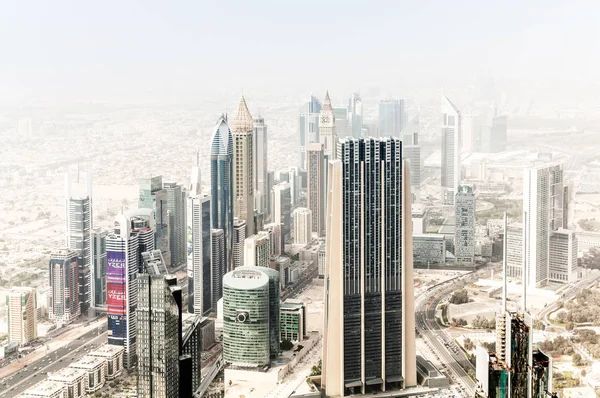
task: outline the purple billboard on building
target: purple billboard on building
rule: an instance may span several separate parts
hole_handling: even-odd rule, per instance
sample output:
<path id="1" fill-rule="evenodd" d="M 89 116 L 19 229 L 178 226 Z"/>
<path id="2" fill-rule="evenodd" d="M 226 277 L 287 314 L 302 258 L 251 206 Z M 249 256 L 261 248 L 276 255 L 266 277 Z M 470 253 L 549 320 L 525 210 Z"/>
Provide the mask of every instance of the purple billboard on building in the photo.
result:
<path id="1" fill-rule="evenodd" d="M 127 279 L 127 268 L 126 253 L 122 252 L 107 251 L 107 264 L 106 268 L 107 274 L 107 287 L 108 321 L 109 336 L 113 339 L 122 339 L 126 336 L 125 319 L 127 312 L 127 291 L 126 287 Z"/>

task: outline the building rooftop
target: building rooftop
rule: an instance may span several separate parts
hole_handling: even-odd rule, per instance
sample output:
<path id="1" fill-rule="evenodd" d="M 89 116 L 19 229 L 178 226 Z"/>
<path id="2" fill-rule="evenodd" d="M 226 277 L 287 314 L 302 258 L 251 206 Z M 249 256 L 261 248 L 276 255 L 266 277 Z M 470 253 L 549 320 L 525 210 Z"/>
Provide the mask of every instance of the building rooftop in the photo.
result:
<path id="1" fill-rule="evenodd" d="M 280 304 L 280 309 L 298 310 L 303 308 L 304 306 L 305 305 L 301 302 L 290 302 L 290 300 L 286 300 Z"/>
<path id="2" fill-rule="evenodd" d="M 92 369 L 96 367 L 105 363 L 105 359 L 96 356 L 86 355 L 78 361 L 73 363 L 69 365 L 69 367 L 85 369 Z"/>
<path id="3" fill-rule="evenodd" d="M 121 346 L 105 344 L 105 345 L 101 346 L 97 349 L 89 353 L 90 356 L 108 357 L 124 352 L 124 347 Z"/>
<path id="4" fill-rule="evenodd" d="M 241 269 L 237 269 L 224 275 L 223 285 L 236 289 L 243 290 L 251 290 L 260 288 L 268 285 L 269 279 L 267 275 L 259 270 L 247 269 L 239 270 Z M 257 267 L 248 267 L 251 268 L 259 268 Z"/>
<path id="5" fill-rule="evenodd" d="M 74 381 L 81 377 L 86 376 L 86 371 L 82 369 L 77 368 L 73 368 L 67 367 L 68 368 L 63 368 L 56 372 L 50 375 L 49 380 L 55 381 L 68 382 Z"/>
<path id="6" fill-rule="evenodd" d="M 58 392 L 65 390 L 63 384 L 59 382 L 47 380 L 43 380 L 45 381 L 40 382 L 24 392 L 21 396 L 23 397 L 38 396 L 51 396 Z"/>

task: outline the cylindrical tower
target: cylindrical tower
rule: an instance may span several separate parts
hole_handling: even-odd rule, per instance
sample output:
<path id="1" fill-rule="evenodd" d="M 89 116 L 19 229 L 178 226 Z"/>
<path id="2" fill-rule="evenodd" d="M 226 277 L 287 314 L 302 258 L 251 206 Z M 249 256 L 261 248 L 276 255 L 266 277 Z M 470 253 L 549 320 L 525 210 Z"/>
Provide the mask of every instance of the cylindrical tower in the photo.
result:
<path id="1" fill-rule="evenodd" d="M 263 272 L 257 268 L 256 270 L 244 268 L 227 273 L 223 280 L 223 355 L 225 362 L 237 367 L 261 367 L 270 364 L 269 295 L 269 277 Z"/>

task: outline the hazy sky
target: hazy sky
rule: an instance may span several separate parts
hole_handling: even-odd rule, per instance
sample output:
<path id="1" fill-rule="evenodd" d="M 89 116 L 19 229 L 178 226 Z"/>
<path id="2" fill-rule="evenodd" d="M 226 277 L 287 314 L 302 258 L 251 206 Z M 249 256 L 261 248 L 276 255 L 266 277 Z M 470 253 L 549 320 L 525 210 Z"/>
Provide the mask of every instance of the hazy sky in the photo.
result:
<path id="1" fill-rule="evenodd" d="M 431 1 L 324 1 L 261 0 L 247 1 L 124 1 L 2 0 L 0 7 L 0 98 L 15 98 L 62 95 L 89 98 L 127 92 L 140 94 L 159 91 L 179 92 L 240 90 L 321 91 L 325 87 L 342 91 L 372 85 L 382 85 L 409 90 L 417 87 L 468 82 L 478 75 L 528 82 L 580 81 L 583 85 L 600 80 L 598 50 L 600 5 L 595 1 Z"/>

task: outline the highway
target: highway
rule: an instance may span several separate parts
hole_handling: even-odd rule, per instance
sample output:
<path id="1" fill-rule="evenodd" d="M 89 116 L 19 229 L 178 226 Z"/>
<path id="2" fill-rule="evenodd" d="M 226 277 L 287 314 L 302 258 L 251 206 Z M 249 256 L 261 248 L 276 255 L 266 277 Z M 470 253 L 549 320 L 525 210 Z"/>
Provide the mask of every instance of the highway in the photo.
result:
<path id="1" fill-rule="evenodd" d="M 474 273 L 470 273 L 444 282 L 425 292 L 416 298 L 416 326 L 419 333 L 447 367 L 453 379 L 462 386 L 465 391 L 471 396 L 474 395 L 476 384 L 461 365 L 461 363 L 474 370 L 474 368 L 462 350 L 447 335 L 436 322 L 435 317 L 437 306 L 444 299 L 452 292 L 452 284 L 458 280 L 473 277 Z"/>
<path id="2" fill-rule="evenodd" d="M 90 351 L 107 342 L 107 323 L 105 322 L 77 339 L 70 342 L 65 346 L 50 353 L 46 356 L 28 365 L 15 373 L 0 380 L 0 398 L 9 398 L 14 397 L 31 387 L 42 380 L 46 379 L 48 372 L 53 373 L 67 366 L 85 355 Z"/>

